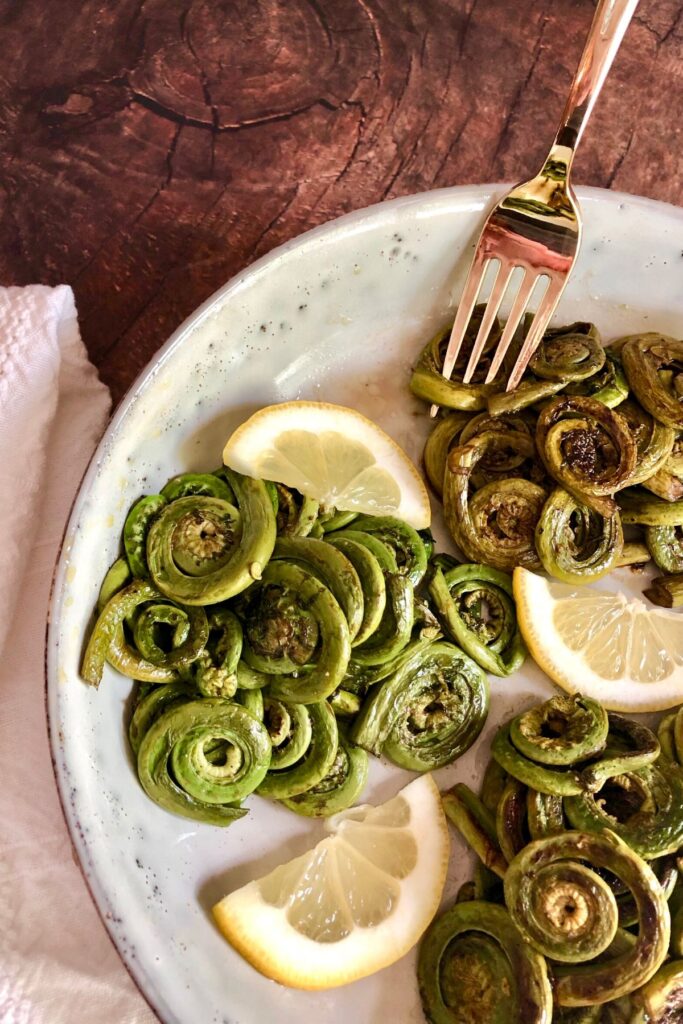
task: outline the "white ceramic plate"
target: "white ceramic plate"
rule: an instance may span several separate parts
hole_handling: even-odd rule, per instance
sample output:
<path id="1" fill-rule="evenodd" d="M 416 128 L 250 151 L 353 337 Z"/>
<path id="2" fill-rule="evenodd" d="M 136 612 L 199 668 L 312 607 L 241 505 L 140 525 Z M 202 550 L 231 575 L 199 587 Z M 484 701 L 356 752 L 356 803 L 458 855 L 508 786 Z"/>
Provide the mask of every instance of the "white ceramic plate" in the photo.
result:
<path id="1" fill-rule="evenodd" d="M 428 428 L 425 407 L 408 393 L 409 368 L 423 343 L 447 317 L 460 290 L 474 236 L 497 187 L 451 188 L 391 202 L 343 218 L 270 253 L 216 293 L 173 335 L 118 409 L 88 471 L 72 513 L 56 575 L 48 645 L 48 707 L 56 772 L 69 828 L 90 888 L 113 940 L 146 997 L 166 1024 L 303 1024 L 370 1024 L 421 1021 L 413 952 L 393 967 L 346 988 L 318 994 L 283 989 L 254 972 L 226 943 L 213 926 L 208 910 L 220 896 L 309 847 L 321 835 L 321 827 L 259 798 L 249 799 L 249 816 L 224 830 L 173 817 L 149 801 L 139 787 L 126 739 L 125 722 L 130 683 L 108 669 L 98 692 L 79 681 L 78 668 L 85 632 L 104 572 L 116 555 L 126 509 L 142 492 L 156 492 L 172 474 L 218 466 L 224 441 L 235 426 L 260 405 L 296 398 L 321 399 L 354 406 L 377 421 L 418 461 Z M 683 210 L 624 195 L 580 189 L 586 224 L 583 248 L 557 320 L 593 319 L 608 338 L 646 328 L 683 335 Z M 529 661 L 516 678 L 492 681 L 491 714 L 483 737 L 457 765 L 436 774 L 442 786 L 479 777 L 486 761 L 490 734 L 498 720 L 553 688 Z M 409 779 L 408 773 L 374 762 L 366 797 L 373 802 L 389 798 Z M 455 838 L 446 901 L 470 868 Z"/>

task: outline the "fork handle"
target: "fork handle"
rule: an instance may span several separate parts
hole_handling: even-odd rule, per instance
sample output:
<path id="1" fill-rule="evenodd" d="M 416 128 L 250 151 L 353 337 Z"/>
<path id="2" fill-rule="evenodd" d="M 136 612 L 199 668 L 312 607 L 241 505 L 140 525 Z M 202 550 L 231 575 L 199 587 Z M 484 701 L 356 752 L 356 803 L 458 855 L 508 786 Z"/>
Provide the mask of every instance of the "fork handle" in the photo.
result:
<path id="1" fill-rule="evenodd" d="M 588 36 L 571 88 L 554 145 L 575 150 L 594 106 L 624 35 L 640 0 L 599 0 Z"/>

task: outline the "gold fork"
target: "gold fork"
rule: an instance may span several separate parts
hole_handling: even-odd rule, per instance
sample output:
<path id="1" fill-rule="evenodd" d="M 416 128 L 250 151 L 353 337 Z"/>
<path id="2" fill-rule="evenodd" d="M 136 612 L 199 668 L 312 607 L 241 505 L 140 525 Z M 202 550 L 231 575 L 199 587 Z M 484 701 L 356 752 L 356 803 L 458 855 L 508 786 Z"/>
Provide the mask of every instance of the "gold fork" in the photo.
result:
<path id="1" fill-rule="evenodd" d="M 580 207 L 569 182 L 572 160 L 584 129 L 639 0 L 599 0 L 582 56 L 578 66 L 555 140 L 541 171 L 536 177 L 513 188 L 492 210 L 481 232 L 452 330 L 442 369 L 444 377 L 450 378 L 485 276 L 490 265 L 496 263 L 491 291 L 463 378 L 464 383 L 470 383 L 515 269 L 523 271 L 507 321 L 486 377 L 489 384 L 497 374 L 538 282 L 545 277 L 547 283 L 507 382 L 507 392 L 515 388 L 540 341 L 558 304 L 578 252 L 582 228 Z M 430 415 L 435 416 L 439 406 L 433 405 Z"/>

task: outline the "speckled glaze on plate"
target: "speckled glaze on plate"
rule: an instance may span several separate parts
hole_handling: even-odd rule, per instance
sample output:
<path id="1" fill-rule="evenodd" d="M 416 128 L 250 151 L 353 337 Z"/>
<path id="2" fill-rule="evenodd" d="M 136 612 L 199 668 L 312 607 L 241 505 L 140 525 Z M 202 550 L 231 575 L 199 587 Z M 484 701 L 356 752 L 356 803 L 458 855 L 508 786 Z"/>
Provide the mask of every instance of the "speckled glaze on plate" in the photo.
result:
<path id="1" fill-rule="evenodd" d="M 414 974 L 415 952 L 373 977 L 329 993 L 305 993 L 283 988 L 257 974 L 229 947 L 213 926 L 209 909 L 220 896 L 308 848 L 322 835 L 322 827 L 258 798 L 249 798 L 250 815 L 226 830 L 173 817 L 150 802 L 139 787 L 124 730 L 131 684 L 108 669 L 98 692 L 80 682 L 77 665 L 102 575 L 116 556 L 125 510 L 142 492 L 155 492 L 175 472 L 215 468 L 230 430 L 261 405 L 300 397 L 351 405 L 376 420 L 418 461 L 429 426 L 424 407 L 408 391 L 409 367 L 426 339 L 446 320 L 463 283 L 467 258 L 486 208 L 502 189 L 491 185 L 441 190 L 388 203 L 344 217 L 271 253 L 224 286 L 179 328 L 119 406 L 84 480 L 69 523 L 55 578 L 47 654 L 49 720 L 56 773 L 71 835 L 95 901 L 117 947 L 147 999 L 167 1024 L 336 1024 L 422 1021 Z M 644 328 L 683 336 L 683 210 L 602 190 L 580 189 L 586 227 L 582 251 L 557 320 L 593 319 L 608 339 Z M 515 678 L 492 681 L 492 706 L 486 730 L 474 749 L 456 765 L 436 773 L 442 786 L 479 777 L 488 756 L 489 737 L 498 721 L 553 688 L 529 661 Z M 366 797 L 374 803 L 395 794 L 410 774 L 374 761 Z M 470 870 L 460 842 L 455 840 L 445 903 Z"/>

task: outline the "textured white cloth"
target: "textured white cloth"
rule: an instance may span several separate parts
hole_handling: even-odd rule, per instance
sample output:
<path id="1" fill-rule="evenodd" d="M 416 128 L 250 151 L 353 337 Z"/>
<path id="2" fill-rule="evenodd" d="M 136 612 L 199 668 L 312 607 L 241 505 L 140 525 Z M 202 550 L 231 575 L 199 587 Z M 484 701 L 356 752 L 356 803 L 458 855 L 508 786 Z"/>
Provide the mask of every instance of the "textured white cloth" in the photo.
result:
<path id="1" fill-rule="evenodd" d="M 52 572 L 70 506 L 91 453 L 104 427 L 111 402 L 106 387 L 99 381 L 80 338 L 73 295 L 69 287 L 0 288 L 0 661 L 0 1021 L 4 1024 L 96 1024 L 151 1024 L 156 1020 L 126 972 L 98 916 L 77 865 L 60 808 L 50 760 L 45 717 L 43 657 L 46 618 Z"/>

